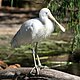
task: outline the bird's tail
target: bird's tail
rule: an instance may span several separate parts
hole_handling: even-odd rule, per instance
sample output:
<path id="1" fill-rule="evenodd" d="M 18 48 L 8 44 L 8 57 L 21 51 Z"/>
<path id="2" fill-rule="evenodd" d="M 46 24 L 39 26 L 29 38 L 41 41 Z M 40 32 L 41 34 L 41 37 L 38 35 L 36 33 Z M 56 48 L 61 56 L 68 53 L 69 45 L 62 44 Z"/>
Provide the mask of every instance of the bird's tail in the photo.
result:
<path id="1" fill-rule="evenodd" d="M 15 35 L 11 41 L 11 46 L 12 48 L 16 48 L 18 43 L 17 42 L 16 37 L 15 39 Z"/>
<path id="2" fill-rule="evenodd" d="M 11 46 L 12 48 L 16 48 L 19 47 L 18 41 L 19 35 L 18 37 L 19 32 L 19 30 L 12 39 L 11 42 Z"/>

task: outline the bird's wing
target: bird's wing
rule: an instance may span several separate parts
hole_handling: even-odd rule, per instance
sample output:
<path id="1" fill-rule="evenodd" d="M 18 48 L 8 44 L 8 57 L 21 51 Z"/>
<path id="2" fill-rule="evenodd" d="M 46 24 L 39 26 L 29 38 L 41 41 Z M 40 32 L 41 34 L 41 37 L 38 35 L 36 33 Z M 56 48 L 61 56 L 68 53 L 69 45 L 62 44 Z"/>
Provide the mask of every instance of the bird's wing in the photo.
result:
<path id="1" fill-rule="evenodd" d="M 29 35 L 31 36 L 31 39 L 32 41 L 31 42 L 36 42 L 39 41 L 43 36 L 45 34 L 46 30 L 43 24 L 38 18 L 33 19 L 27 21 L 23 24 L 24 26 L 23 25 L 21 31 L 22 31 L 22 34 L 24 30 L 26 30 L 26 33 L 29 33 Z M 24 27 L 26 27 L 24 28 Z M 26 26 L 27 25 L 27 26 Z M 23 30 L 23 31 L 22 30 Z M 30 34 L 31 34 L 31 35 Z"/>
<path id="2" fill-rule="evenodd" d="M 13 38 L 11 42 L 12 47 L 20 47 L 18 46 L 23 45 L 27 43 L 30 43 L 32 39 L 31 40 L 32 36 L 31 32 L 32 34 L 32 28 L 31 30 L 30 24 L 29 24 L 26 22 L 24 22 L 21 27 L 18 31 Z"/>
<path id="3" fill-rule="evenodd" d="M 37 19 L 32 19 L 30 20 L 29 20 L 23 23 L 21 27 L 17 33 L 15 35 L 12 40 L 12 42 L 11 42 L 13 47 L 15 47 L 28 43 L 37 42 L 40 38 L 41 40 L 41 38 L 43 35 L 44 34 L 43 27 L 42 23 Z"/>

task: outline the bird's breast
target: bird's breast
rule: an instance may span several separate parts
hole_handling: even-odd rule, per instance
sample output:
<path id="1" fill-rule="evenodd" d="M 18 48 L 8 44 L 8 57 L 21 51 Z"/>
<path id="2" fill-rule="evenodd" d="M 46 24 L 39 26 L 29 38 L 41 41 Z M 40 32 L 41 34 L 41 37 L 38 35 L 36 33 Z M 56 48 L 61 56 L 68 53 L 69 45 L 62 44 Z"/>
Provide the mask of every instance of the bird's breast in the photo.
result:
<path id="1" fill-rule="evenodd" d="M 34 28 L 33 33 L 34 31 L 33 35 L 33 39 L 37 41 L 39 41 L 47 37 L 53 32 L 54 28 L 54 27 L 53 23 L 49 20 L 47 20 L 45 24 L 41 24 L 41 26 L 39 25 Z"/>
<path id="2" fill-rule="evenodd" d="M 45 26 L 45 30 L 46 32 L 45 37 L 49 36 L 54 30 L 54 24 L 51 22 L 53 21 L 47 20 Z"/>

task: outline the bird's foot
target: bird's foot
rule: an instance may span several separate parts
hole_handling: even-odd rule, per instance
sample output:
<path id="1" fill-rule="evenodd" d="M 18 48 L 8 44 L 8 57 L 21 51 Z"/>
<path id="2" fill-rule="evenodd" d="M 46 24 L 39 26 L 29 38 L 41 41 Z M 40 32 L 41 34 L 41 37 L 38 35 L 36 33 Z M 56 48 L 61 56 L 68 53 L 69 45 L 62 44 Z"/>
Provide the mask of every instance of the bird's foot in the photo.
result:
<path id="1" fill-rule="evenodd" d="M 39 68 L 42 69 L 49 69 L 49 67 L 48 66 L 44 66 L 40 65 Z"/>
<path id="2" fill-rule="evenodd" d="M 49 67 L 40 65 L 38 66 L 36 66 L 33 68 L 32 69 L 30 72 L 30 74 L 34 76 L 35 75 L 39 75 L 40 68 L 41 69 L 49 69 Z"/>
<path id="3" fill-rule="evenodd" d="M 36 66 L 33 68 L 32 69 L 30 72 L 31 75 L 39 75 L 40 68 L 37 66 Z"/>

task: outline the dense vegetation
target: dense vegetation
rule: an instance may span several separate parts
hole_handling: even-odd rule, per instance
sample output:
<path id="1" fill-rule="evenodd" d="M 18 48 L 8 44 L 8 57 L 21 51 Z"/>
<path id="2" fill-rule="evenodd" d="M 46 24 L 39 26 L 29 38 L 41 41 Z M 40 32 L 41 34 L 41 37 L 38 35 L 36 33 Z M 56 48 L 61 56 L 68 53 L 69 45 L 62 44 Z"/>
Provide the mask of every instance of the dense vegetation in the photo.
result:
<path id="1" fill-rule="evenodd" d="M 56 12 L 58 16 L 56 17 L 61 21 L 65 21 L 67 28 L 67 30 L 71 30 L 74 35 L 74 37 L 72 41 L 72 46 L 71 44 L 72 48 L 71 46 L 72 50 L 72 51 L 78 49 L 80 49 L 80 4 L 79 0 L 60 0 L 62 1 L 57 0 L 53 1 L 55 0 L 51 0 L 52 2 L 51 1 L 49 8 L 53 11 L 51 12 Z"/>

